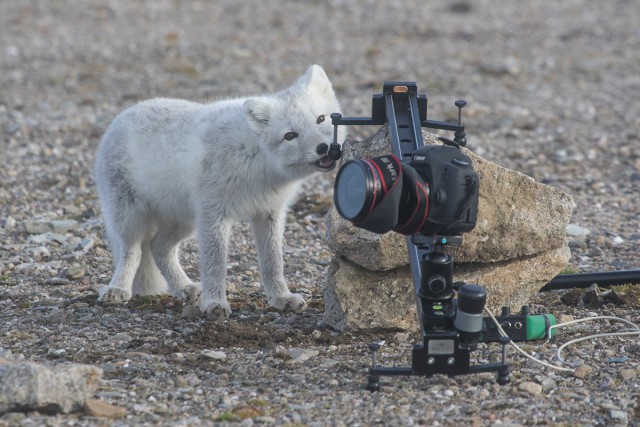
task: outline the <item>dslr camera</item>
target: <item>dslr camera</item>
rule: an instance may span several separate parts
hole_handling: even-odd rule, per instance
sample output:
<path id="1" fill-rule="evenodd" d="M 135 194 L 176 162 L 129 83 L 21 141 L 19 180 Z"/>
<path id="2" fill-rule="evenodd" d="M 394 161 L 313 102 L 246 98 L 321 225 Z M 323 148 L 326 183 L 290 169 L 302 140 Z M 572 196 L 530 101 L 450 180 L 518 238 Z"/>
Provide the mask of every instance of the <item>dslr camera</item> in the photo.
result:
<path id="1" fill-rule="evenodd" d="M 406 235 L 420 233 L 427 234 L 456 235 L 473 230 L 476 224 L 478 209 L 478 176 L 473 167 L 471 159 L 458 149 L 450 146 L 429 145 L 418 149 L 412 155 L 409 162 L 403 162 L 393 154 L 366 159 L 351 160 L 342 166 L 336 178 L 334 196 L 336 208 L 340 215 L 358 227 L 380 234 L 393 231 Z"/>

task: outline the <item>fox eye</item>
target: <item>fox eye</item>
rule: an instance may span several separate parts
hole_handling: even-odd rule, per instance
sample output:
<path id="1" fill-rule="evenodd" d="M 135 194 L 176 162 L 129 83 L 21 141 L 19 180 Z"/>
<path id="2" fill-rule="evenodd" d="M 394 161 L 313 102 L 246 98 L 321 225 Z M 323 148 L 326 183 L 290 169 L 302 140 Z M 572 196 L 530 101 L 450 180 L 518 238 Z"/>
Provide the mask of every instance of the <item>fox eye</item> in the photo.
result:
<path id="1" fill-rule="evenodd" d="M 317 120 L 317 124 L 319 124 L 323 122 L 324 122 L 325 118 L 325 116 L 323 115 L 319 115 L 321 116 L 318 116 Z"/>
<path id="2" fill-rule="evenodd" d="M 284 137 L 286 140 L 290 141 L 298 137 L 298 134 L 295 132 L 289 132 L 285 134 Z"/>

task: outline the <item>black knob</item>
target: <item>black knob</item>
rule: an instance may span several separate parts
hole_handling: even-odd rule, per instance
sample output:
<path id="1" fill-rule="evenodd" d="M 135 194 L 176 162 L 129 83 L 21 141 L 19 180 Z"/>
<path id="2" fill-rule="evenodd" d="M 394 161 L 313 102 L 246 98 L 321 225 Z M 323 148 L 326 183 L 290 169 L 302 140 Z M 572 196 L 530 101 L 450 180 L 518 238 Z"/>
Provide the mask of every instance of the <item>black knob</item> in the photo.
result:
<path id="1" fill-rule="evenodd" d="M 329 158 L 334 161 L 340 159 L 342 155 L 341 148 L 340 144 L 336 143 L 332 143 L 329 149 L 328 154 Z"/>
<path id="2" fill-rule="evenodd" d="M 445 278 L 441 275 L 434 275 L 428 279 L 428 286 L 429 290 L 434 296 L 438 296 L 447 290 L 447 283 Z"/>

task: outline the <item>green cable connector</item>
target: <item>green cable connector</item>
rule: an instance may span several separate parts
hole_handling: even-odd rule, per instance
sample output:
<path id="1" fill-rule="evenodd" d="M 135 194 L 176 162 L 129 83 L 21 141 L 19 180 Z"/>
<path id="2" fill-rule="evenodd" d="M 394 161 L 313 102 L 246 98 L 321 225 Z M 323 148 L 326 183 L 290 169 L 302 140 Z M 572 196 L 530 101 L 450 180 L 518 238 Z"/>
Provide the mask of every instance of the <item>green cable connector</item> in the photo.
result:
<path id="1" fill-rule="evenodd" d="M 548 332 L 550 326 L 558 324 L 555 318 L 552 314 L 545 314 L 541 315 L 526 315 L 526 340 L 540 340 L 549 338 L 555 336 L 556 331 L 554 329 Z"/>

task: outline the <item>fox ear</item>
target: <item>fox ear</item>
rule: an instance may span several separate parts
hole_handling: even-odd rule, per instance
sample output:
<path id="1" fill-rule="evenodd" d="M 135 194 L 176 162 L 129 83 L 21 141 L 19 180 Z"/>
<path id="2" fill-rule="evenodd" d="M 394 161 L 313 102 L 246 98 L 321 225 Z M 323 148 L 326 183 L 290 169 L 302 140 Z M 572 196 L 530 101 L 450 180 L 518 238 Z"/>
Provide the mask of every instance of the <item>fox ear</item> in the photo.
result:
<path id="1" fill-rule="evenodd" d="M 319 93 L 324 94 L 333 94 L 332 86 L 330 81 L 322 67 L 318 65 L 311 65 L 299 81 L 299 85 L 308 90 L 310 89 L 315 90 Z"/>
<path id="2" fill-rule="evenodd" d="M 248 122 L 252 129 L 259 133 L 261 133 L 268 125 L 272 115 L 273 109 L 273 102 L 265 98 L 253 97 L 255 98 L 249 98 L 245 100 L 243 106 L 247 116 Z"/>

